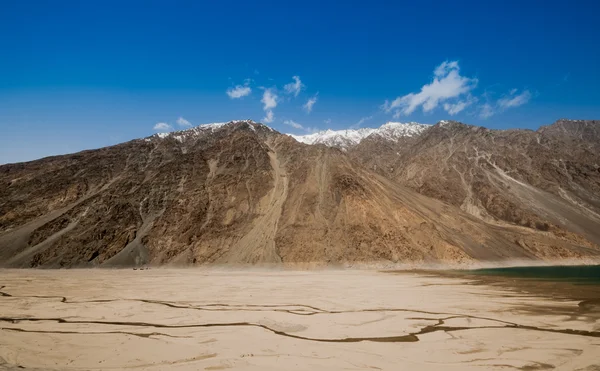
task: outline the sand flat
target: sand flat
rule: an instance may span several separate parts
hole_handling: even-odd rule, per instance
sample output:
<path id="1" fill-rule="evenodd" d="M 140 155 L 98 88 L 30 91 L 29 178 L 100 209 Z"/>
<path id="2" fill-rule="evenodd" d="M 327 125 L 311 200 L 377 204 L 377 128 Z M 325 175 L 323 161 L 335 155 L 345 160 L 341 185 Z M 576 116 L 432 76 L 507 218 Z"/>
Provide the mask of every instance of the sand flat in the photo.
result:
<path id="1" fill-rule="evenodd" d="M 394 274 L 361 270 L 329 270 L 311 271 L 190 269 L 94 270 L 0 270 L 0 369 L 83 369 L 277 370 L 425 370 L 518 369 L 597 370 L 600 365 L 600 323 L 598 310 L 582 308 L 577 300 L 554 299 L 504 287 L 474 284 L 472 280 L 413 273 Z"/>

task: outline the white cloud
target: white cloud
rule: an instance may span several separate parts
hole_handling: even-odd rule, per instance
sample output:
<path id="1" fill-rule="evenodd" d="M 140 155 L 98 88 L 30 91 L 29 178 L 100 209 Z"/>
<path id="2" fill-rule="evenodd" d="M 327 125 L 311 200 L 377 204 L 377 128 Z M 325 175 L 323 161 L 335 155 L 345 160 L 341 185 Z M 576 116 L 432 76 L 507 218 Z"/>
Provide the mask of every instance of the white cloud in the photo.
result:
<path id="1" fill-rule="evenodd" d="M 274 114 L 272 110 L 267 110 L 266 113 L 265 117 L 261 120 L 265 123 L 272 123 L 274 120 Z"/>
<path id="2" fill-rule="evenodd" d="M 529 90 L 525 90 L 521 93 L 517 95 L 518 89 L 511 89 L 508 93 L 501 98 L 496 101 L 495 104 L 488 102 L 484 104 L 479 107 L 479 118 L 486 119 L 498 113 L 500 113 L 510 108 L 518 107 L 528 103 L 532 96 L 531 92 Z"/>
<path id="3" fill-rule="evenodd" d="M 452 116 L 453 115 L 457 114 L 462 111 L 467 107 L 476 102 L 477 102 L 477 98 L 474 97 L 470 95 L 469 94 L 465 100 L 459 100 L 453 103 L 444 103 L 443 107 L 446 112 Z"/>
<path id="4" fill-rule="evenodd" d="M 278 97 L 271 88 L 269 88 L 264 90 L 263 96 L 261 100 L 263 104 L 263 109 L 266 113 L 266 114 L 262 121 L 265 123 L 272 123 L 274 120 L 274 115 L 273 108 L 277 107 L 278 101 Z"/>
<path id="5" fill-rule="evenodd" d="M 437 77 L 442 77 L 446 75 L 450 70 L 455 69 L 459 69 L 458 61 L 454 61 L 448 62 L 450 61 L 445 61 L 437 67 L 434 71 L 434 75 Z"/>
<path id="6" fill-rule="evenodd" d="M 381 107 L 386 113 L 393 112 L 393 117 L 397 118 L 403 115 L 409 115 L 419 108 L 425 113 L 429 112 L 440 106 L 450 115 L 455 115 L 463 111 L 468 107 L 476 103 L 480 100 L 471 93 L 476 88 L 479 81 L 475 78 L 471 78 L 460 75 L 459 61 L 445 61 L 434 69 L 432 81 L 428 84 L 424 85 L 419 92 L 413 93 L 398 97 L 392 101 L 386 100 Z M 529 90 L 524 90 L 519 94 L 517 89 L 511 89 L 506 95 L 495 101 L 490 99 L 488 93 L 484 93 L 482 97 L 485 103 L 477 106 L 473 113 L 484 119 L 488 118 L 507 109 L 521 106 L 529 102 L 533 95 Z"/>
<path id="7" fill-rule="evenodd" d="M 299 77 L 300 76 L 294 76 L 292 77 L 294 81 L 294 82 L 285 85 L 284 88 L 285 92 L 289 94 L 293 94 L 295 98 L 296 97 L 297 97 L 300 92 L 305 86 L 301 81 Z"/>
<path id="8" fill-rule="evenodd" d="M 292 120 L 286 120 L 283 122 L 286 126 L 287 125 L 299 130 L 302 130 L 308 133 L 314 133 L 319 131 L 321 130 L 315 127 L 306 127 Z"/>
<path id="9" fill-rule="evenodd" d="M 398 117 L 401 115 L 411 115 L 419 106 L 425 112 L 429 112 L 449 100 L 458 98 L 474 89 L 479 81 L 475 78 L 469 78 L 460 75 L 460 69 L 457 61 L 446 61 L 435 68 L 433 81 L 431 83 L 424 85 L 418 93 L 412 93 L 398 97 L 391 102 L 386 100 L 382 107 L 388 113 L 394 110 L 394 117 Z"/>
<path id="10" fill-rule="evenodd" d="M 277 106 L 278 96 L 271 90 L 273 89 L 265 89 L 261 101 L 264 105 L 263 109 L 266 111 L 274 108 Z"/>
<path id="11" fill-rule="evenodd" d="M 495 113 L 495 111 L 492 105 L 488 103 L 486 103 L 482 105 L 480 109 L 479 117 L 483 119 L 486 119 L 494 115 Z"/>
<path id="12" fill-rule="evenodd" d="M 319 94 L 316 94 L 316 95 L 308 99 L 306 103 L 303 106 L 303 107 L 307 113 L 311 113 L 314 105 L 317 101 L 317 95 Z"/>
<path id="13" fill-rule="evenodd" d="M 176 122 L 177 122 L 178 125 L 182 127 L 190 127 L 193 125 L 190 122 L 182 117 L 179 117 Z"/>
<path id="14" fill-rule="evenodd" d="M 364 117 L 359 120 L 354 126 L 359 127 L 364 123 L 367 121 L 372 119 L 373 117 L 373 115 L 365 117 Z"/>
<path id="15" fill-rule="evenodd" d="M 325 120 L 324 119 L 324 123 L 328 125 L 331 124 L 332 120 L 330 118 Z"/>
<path id="16" fill-rule="evenodd" d="M 498 100 L 498 106 L 503 109 L 511 108 L 512 107 L 517 107 L 526 104 L 531 99 L 532 95 L 529 90 L 524 90 L 521 94 L 515 95 L 518 89 L 512 89 L 509 94 L 509 95 L 502 98 Z"/>
<path id="17" fill-rule="evenodd" d="M 286 125 L 290 126 L 296 129 L 304 129 L 304 127 L 300 124 L 292 120 L 285 120 L 283 123 Z"/>
<path id="18" fill-rule="evenodd" d="M 236 99 L 241 98 L 250 94 L 251 94 L 252 89 L 248 86 L 249 84 L 249 80 L 247 79 L 244 85 L 236 85 L 235 87 L 227 89 L 226 94 L 232 99 Z"/>
<path id="19" fill-rule="evenodd" d="M 170 125 L 166 123 L 162 122 L 158 123 L 153 127 L 153 130 L 163 132 L 172 131 L 173 129 L 174 128 Z"/>

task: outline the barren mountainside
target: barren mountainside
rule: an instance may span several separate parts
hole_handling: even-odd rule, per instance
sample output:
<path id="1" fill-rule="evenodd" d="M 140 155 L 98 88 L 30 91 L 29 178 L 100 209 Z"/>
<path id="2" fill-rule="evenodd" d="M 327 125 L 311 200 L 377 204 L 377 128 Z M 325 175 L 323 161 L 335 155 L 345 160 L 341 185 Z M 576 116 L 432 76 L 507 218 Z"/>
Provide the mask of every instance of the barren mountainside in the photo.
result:
<path id="1" fill-rule="evenodd" d="M 598 259 L 600 250 L 600 122 L 562 120 L 536 131 L 516 130 L 498 131 L 446 121 L 431 126 L 393 123 L 351 140 L 317 141 L 310 145 L 251 121 L 235 121 L 150 137 L 100 149 L 0 167 L 0 265 L 15 267 L 127 266 L 145 264 L 318 263 L 325 264 L 365 262 L 419 263 L 521 260 Z"/>
<path id="2" fill-rule="evenodd" d="M 491 130 L 455 122 L 440 122 L 418 137 L 398 143 L 371 138 L 350 149 L 350 156 L 368 168 L 381 174 L 422 194 L 448 202 L 481 219 L 491 222 L 502 221 L 535 229 L 557 233 L 575 232 L 596 244 L 600 244 L 600 232 L 598 228 L 600 221 L 600 122 L 561 120 L 550 126 L 542 127 L 538 131 L 524 130 Z"/>

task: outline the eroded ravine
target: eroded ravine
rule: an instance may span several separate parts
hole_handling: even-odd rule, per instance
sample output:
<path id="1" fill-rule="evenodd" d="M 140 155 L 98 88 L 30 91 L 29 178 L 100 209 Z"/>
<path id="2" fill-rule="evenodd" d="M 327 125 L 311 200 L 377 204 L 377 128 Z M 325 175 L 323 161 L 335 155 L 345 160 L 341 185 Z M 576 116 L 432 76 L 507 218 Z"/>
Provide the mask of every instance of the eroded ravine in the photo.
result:
<path id="1" fill-rule="evenodd" d="M 273 187 L 269 193 L 261 200 L 258 209 L 260 215 L 253 223 L 252 229 L 239 240 L 229 248 L 228 253 L 218 263 L 279 263 L 282 261 L 277 251 L 275 239 L 284 204 L 288 196 L 288 188 L 289 182 L 287 174 L 278 156 L 277 152 L 273 146 L 268 146 L 269 150 L 268 154 L 273 173 Z"/>
<path id="2" fill-rule="evenodd" d="M 64 215 L 90 199 L 100 194 L 108 189 L 121 178 L 117 176 L 111 179 L 101 187 L 96 189 L 92 189 L 86 194 L 70 204 L 58 209 L 49 212 L 11 230 L 0 233 L 0 266 L 16 266 L 18 267 L 22 265 L 29 266 L 27 259 L 35 253 L 49 247 L 52 240 L 74 228 L 78 222 L 78 219 L 71 223 L 65 228 L 48 237 L 43 241 L 35 246 L 28 246 L 28 242 L 31 236 L 37 229 L 54 220 Z"/>

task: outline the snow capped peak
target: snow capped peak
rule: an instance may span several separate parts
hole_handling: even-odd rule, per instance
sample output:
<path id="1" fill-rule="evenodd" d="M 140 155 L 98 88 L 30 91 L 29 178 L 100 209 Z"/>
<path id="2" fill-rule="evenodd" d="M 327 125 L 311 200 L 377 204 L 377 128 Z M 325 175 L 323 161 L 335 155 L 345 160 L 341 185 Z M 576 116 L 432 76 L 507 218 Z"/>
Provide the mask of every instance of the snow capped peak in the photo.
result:
<path id="1" fill-rule="evenodd" d="M 289 135 L 298 141 L 307 144 L 324 144 L 330 146 L 335 146 L 344 147 L 358 144 L 363 139 L 374 132 L 377 129 L 365 128 L 360 129 L 334 130 L 329 129 L 311 134 L 301 136 Z"/>
<path id="2" fill-rule="evenodd" d="M 256 131 L 256 127 L 259 126 L 268 127 L 262 124 L 257 123 L 252 120 L 233 120 L 228 122 L 221 122 L 204 124 L 188 129 L 169 132 L 163 132 L 155 134 L 148 138 L 161 138 L 159 139 L 172 138 L 180 142 L 182 142 L 189 138 L 196 138 L 201 135 L 215 132 L 228 125 L 243 124 L 247 124 L 251 130 Z"/>
<path id="3" fill-rule="evenodd" d="M 408 123 L 388 122 L 377 128 L 363 128 L 357 129 L 335 130 L 329 129 L 311 134 L 299 136 L 288 134 L 296 140 L 306 144 L 324 144 L 328 146 L 345 148 L 359 143 L 364 139 L 372 135 L 381 137 L 387 140 L 396 141 L 402 137 L 412 137 L 420 134 L 431 125 L 421 124 L 413 122 Z"/>
<path id="4" fill-rule="evenodd" d="M 397 141 L 399 137 L 410 137 L 418 135 L 422 133 L 426 129 L 431 126 L 429 125 L 416 123 L 416 122 L 403 123 L 397 122 L 388 122 L 382 126 L 373 134 L 383 137 L 384 139 L 393 140 Z"/>
<path id="5" fill-rule="evenodd" d="M 449 129 L 466 128 L 477 128 L 477 126 L 469 125 L 458 121 L 450 120 L 440 120 L 436 126 Z"/>
<path id="6" fill-rule="evenodd" d="M 556 121 L 559 122 L 565 122 L 576 123 L 580 123 L 585 122 L 585 120 L 577 119 L 571 119 L 563 118 Z"/>
<path id="7" fill-rule="evenodd" d="M 152 137 L 157 137 L 163 139 L 171 137 L 180 142 L 182 142 L 186 139 L 190 137 L 195 137 L 199 135 L 204 133 L 213 132 L 221 128 L 228 123 L 224 123 L 212 123 L 200 125 L 192 128 L 183 130 L 168 132 L 157 133 Z"/>
<path id="8" fill-rule="evenodd" d="M 432 125 L 422 124 L 414 122 L 403 123 L 397 122 L 387 122 L 378 128 L 366 128 L 335 130 L 329 129 L 305 135 L 297 135 L 287 134 L 299 142 L 311 145 L 314 144 L 322 144 L 333 147 L 345 148 L 359 144 L 364 139 L 368 137 L 379 137 L 385 140 L 397 142 L 400 138 L 417 136 Z M 250 130 L 254 131 L 267 129 L 273 131 L 269 126 L 249 120 L 234 120 L 227 122 L 219 122 L 200 125 L 189 129 L 159 133 L 145 139 L 145 141 L 151 141 L 154 139 L 161 139 L 172 138 L 182 143 L 191 140 L 195 141 L 200 138 L 208 134 L 214 133 L 228 126 L 242 124 L 246 125 Z"/>

